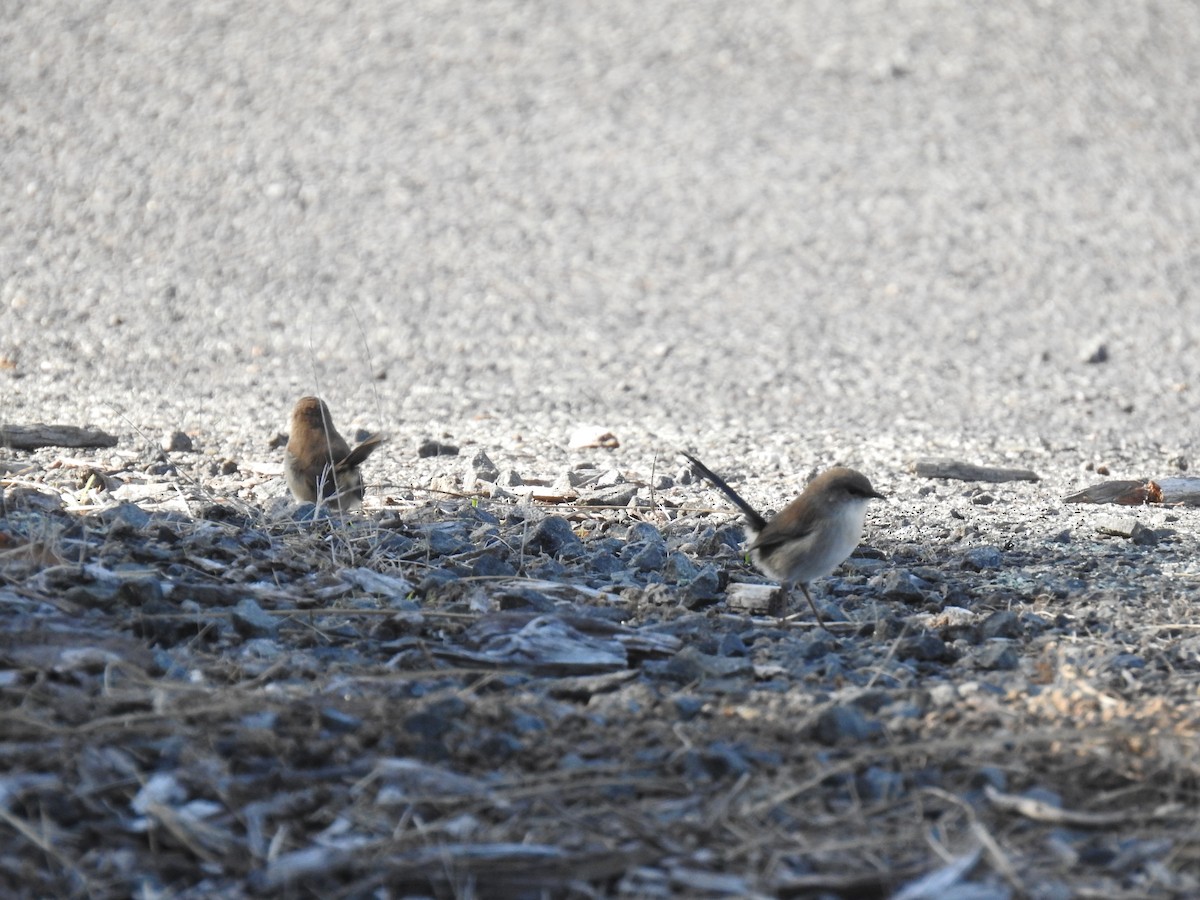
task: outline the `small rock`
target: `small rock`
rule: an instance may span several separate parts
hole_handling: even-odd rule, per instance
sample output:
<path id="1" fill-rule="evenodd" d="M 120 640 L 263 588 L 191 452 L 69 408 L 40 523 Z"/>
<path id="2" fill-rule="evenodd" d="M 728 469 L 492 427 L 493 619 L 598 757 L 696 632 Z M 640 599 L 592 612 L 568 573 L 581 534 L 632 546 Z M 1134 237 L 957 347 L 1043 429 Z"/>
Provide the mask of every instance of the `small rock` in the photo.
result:
<path id="1" fill-rule="evenodd" d="M 991 546 L 983 546 L 969 549 L 963 556 L 961 563 L 962 568 L 971 571 L 981 571 L 987 569 L 997 569 L 1001 567 L 1003 560 L 1003 555 L 998 548 Z"/>
<path id="2" fill-rule="evenodd" d="M 1107 362 L 1109 358 L 1109 352 L 1106 344 L 1102 342 L 1097 342 L 1085 348 L 1081 354 L 1081 359 L 1087 364 L 1101 364 Z"/>
<path id="3" fill-rule="evenodd" d="M 704 705 L 704 701 L 698 698 L 684 695 L 677 695 L 673 700 L 675 708 L 680 720 L 685 721 L 690 721 L 700 714 Z"/>
<path id="4" fill-rule="evenodd" d="M 668 582 L 679 583 L 686 582 L 696 576 L 698 569 L 685 554 L 676 551 L 670 553 L 663 571 L 664 576 Z"/>
<path id="5" fill-rule="evenodd" d="M 982 639 L 987 640 L 996 638 L 1017 639 L 1023 636 L 1024 630 L 1017 616 L 1010 611 L 1002 610 L 991 613 L 986 617 L 980 625 L 980 634 Z"/>
<path id="6" fill-rule="evenodd" d="M 120 524 L 139 530 L 146 528 L 151 520 L 151 515 L 134 503 L 127 501 L 123 501 L 115 506 L 104 509 L 99 513 L 98 518 L 105 524 L 111 526 Z"/>
<path id="7" fill-rule="evenodd" d="M 165 434 L 161 442 L 161 446 L 162 450 L 169 453 L 191 451 L 194 449 L 193 443 L 190 437 L 185 433 L 181 431 L 175 431 Z"/>
<path id="8" fill-rule="evenodd" d="M 507 560 L 493 553 L 485 553 L 477 558 L 470 567 L 472 577 L 489 577 L 512 576 L 516 574 L 516 568 Z"/>
<path id="9" fill-rule="evenodd" d="M 970 499 L 973 505 L 990 505 L 996 502 L 996 498 L 990 493 L 985 492 L 976 495 Z"/>
<path id="10" fill-rule="evenodd" d="M 665 547 L 660 541 L 656 543 L 648 543 L 639 549 L 629 562 L 631 567 L 639 571 L 657 571 L 663 569 L 666 564 L 667 559 Z"/>
<path id="11" fill-rule="evenodd" d="M 1014 670 L 1018 667 L 1019 661 L 1018 654 L 1011 645 L 997 641 L 986 643 L 975 657 L 975 665 L 981 669 L 991 671 L 1009 671 Z"/>
<path id="12" fill-rule="evenodd" d="M 252 598 L 244 598 L 233 608 L 231 615 L 231 621 L 235 630 L 244 638 L 274 637 L 278 629 L 278 624 L 274 617 L 267 614 Z"/>
<path id="13" fill-rule="evenodd" d="M 457 456 L 459 453 L 459 447 L 448 443 L 430 439 L 421 443 L 418 448 L 418 456 L 421 458 L 426 458 L 438 456 Z"/>
<path id="14" fill-rule="evenodd" d="M 680 603 L 688 609 L 693 609 L 713 603 L 719 598 L 720 578 L 714 566 L 706 566 L 684 585 L 681 585 Z"/>
<path id="15" fill-rule="evenodd" d="M 937 662 L 950 662 L 956 660 L 956 654 L 942 639 L 933 634 L 926 633 L 902 638 L 898 643 L 896 653 L 898 659 L 910 659 L 918 661 Z"/>
<path id="16" fill-rule="evenodd" d="M 851 705 L 840 705 L 828 708 L 821 712 L 817 719 L 813 735 L 817 741 L 828 746 L 832 746 L 844 743 L 859 743 L 883 732 L 883 727 L 879 722 L 869 718 L 859 709 Z"/>
<path id="17" fill-rule="evenodd" d="M 1109 664 L 1109 668 L 1113 670 L 1138 669 L 1144 668 L 1146 664 L 1143 658 L 1137 655 L 1129 653 L 1120 653 L 1113 658 Z"/>
<path id="18" fill-rule="evenodd" d="M 505 487 L 515 487 L 524 485 L 524 481 L 521 475 L 514 470 L 505 470 L 501 472 L 496 484 Z"/>
<path id="19" fill-rule="evenodd" d="M 355 716 L 342 712 L 331 707 L 324 707 L 320 713 L 321 724 L 325 729 L 334 734 L 349 734 L 357 731 L 363 726 L 363 720 Z"/>
<path id="20" fill-rule="evenodd" d="M 1153 546 L 1157 544 L 1160 536 L 1156 530 L 1145 527 L 1138 523 L 1129 539 L 1136 545 L 1141 546 Z"/>
<path id="21" fill-rule="evenodd" d="M 1127 538 L 1137 545 L 1146 546 L 1153 546 L 1158 542 L 1158 536 L 1154 531 L 1142 525 L 1134 516 L 1109 516 L 1099 521 L 1096 525 L 1096 531 L 1104 535 Z"/>
<path id="22" fill-rule="evenodd" d="M 930 587 L 911 573 L 901 570 L 892 570 L 880 576 L 876 576 L 870 580 L 869 585 L 879 591 L 882 597 L 889 600 L 904 601 L 920 601 L 924 598 L 922 587 Z"/>
<path id="23" fill-rule="evenodd" d="M 638 494 L 638 486 L 633 484 L 620 484 L 591 491 L 581 496 L 580 503 L 584 505 L 622 507 L 626 506 Z"/>
<path id="24" fill-rule="evenodd" d="M 719 655 L 724 656 L 732 656 L 743 657 L 748 654 L 748 648 L 740 634 L 731 631 L 726 633 L 720 642 Z"/>
<path id="25" fill-rule="evenodd" d="M 468 476 L 483 482 L 495 483 L 499 477 L 500 473 L 497 467 L 484 451 L 480 450 L 470 460 L 468 467 Z"/>
<path id="26" fill-rule="evenodd" d="M 675 654 L 668 662 L 665 668 L 665 674 L 678 681 L 685 682 L 701 681 L 707 678 L 748 677 L 753 674 L 753 666 L 748 660 L 729 657 L 719 657 L 703 653 L 695 648 L 687 646 Z"/>
<path id="27" fill-rule="evenodd" d="M 535 553 L 545 553 L 553 557 L 579 558 L 584 552 L 582 542 L 575 534 L 567 520 L 558 516 L 548 516 L 539 523 L 530 536 L 525 549 Z"/>
<path id="28" fill-rule="evenodd" d="M 1171 457 L 1168 461 L 1168 465 L 1170 465 L 1181 471 L 1187 471 L 1189 464 L 1189 460 L 1184 455 L 1177 455 Z"/>
<path id="29" fill-rule="evenodd" d="M 601 426 L 591 425 L 583 425 L 576 428 L 570 435 L 568 445 L 570 449 L 598 448 L 615 449 L 621 446 L 618 438 L 608 429 Z"/>
<path id="30" fill-rule="evenodd" d="M 626 542 L 630 544 L 645 542 L 652 542 L 663 543 L 663 537 L 658 528 L 652 524 L 647 522 L 639 522 L 629 527 L 626 536 Z"/>
<path id="31" fill-rule="evenodd" d="M 902 774 L 875 766 L 871 766 L 855 780 L 857 796 L 870 802 L 881 802 L 899 799 L 903 795 L 905 787 L 905 779 Z"/>

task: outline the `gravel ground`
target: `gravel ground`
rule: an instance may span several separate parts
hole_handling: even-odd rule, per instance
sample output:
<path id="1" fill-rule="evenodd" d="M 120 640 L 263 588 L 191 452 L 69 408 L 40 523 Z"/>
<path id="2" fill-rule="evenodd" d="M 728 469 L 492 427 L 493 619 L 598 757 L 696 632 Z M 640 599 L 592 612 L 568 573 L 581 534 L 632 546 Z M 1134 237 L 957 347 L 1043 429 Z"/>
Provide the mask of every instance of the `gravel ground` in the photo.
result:
<path id="1" fill-rule="evenodd" d="M 343 433 L 383 430 L 390 442 L 369 460 L 366 522 L 466 522 L 478 502 L 502 524 L 530 504 L 476 482 L 469 460 L 482 449 L 502 474 L 562 489 L 585 462 L 612 488 L 636 486 L 635 508 L 624 513 L 542 504 L 530 518 L 562 512 L 590 550 L 617 560 L 605 575 L 568 566 L 552 577 L 598 590 L 607 582 L 655 594 L 621 550 L 644 519 L 698 570 L 661 570 L 680 614 L 708 621 L 700 649 L 724 660 L 745 618 L 724 608 L 727 580 L 753 579 L 729 541 L 699 541 L 701 531 L 737 522 L 714 492 L 687 479 L 675 451 L 689 448 L 762 508 L 780 508 L 813 472 L 836 462 L 860 467 L 890 498 L 869 513 L 865 554 L 820 587 L 821 602 L 872 632 L 843 636 L 814 683 L 803 652 L 768 632 L 757 678 L 783 678 L 807 713 L 763 707 L 776 745 L 794 714 L 806 739 L 835 691 L 873 665 L 906 690 L 930 692 L 939 740 L 958 739 L 935 680 L 981 711 L 980 682 L 1024 699 L 1038 683 L 1099 693 L 1098 707 L 1148 733 L 1190 737 L 1196 716 L 1189 608 L 1197 589 L 1198 514 L 1189 508 L 1132 510 L 1153 544 L 1099 534 L 1113 508 L 1063 505 L 1064 495 L 1105 478 L 1180 475 L 1199 456 L 1193 420 L 1198 373 L 1200 172 L 1200 15 L 1189 2 L 1089 6 L 841 2 L 736 6 L 722 3 L 418 3 L 7 4 L 0 32 L 0 423 L 96 424 L 121 438 L 117 451 L 0 453 L 11 491 L 26 483 L 54 493 L 69 517 L 93 513 L 113 500 L 55 461 L 78 460 L 116 487 L 146 482 L 152 512 L 160 485 L 178 486 L 201 533 L 207 505 L 231 504 L 249 526 L 282 541 L 290 514 L 273 441 L 299 395 L 321 393 Z M 1053 788 L 1073 807 L 1139 783 L 1141 804 L 1188 802 L 1196 773 L 1156 742 L 1140 767 L 1116 754 L 1079 750 L 1105 789 L 1080 777 Z M 1145 852 L 1099 889 L 1188 894 L 1198 876 L 1193 830 L 1175 823 L 1162 853 Z M 1040 787 L 1050 740 L 1016 748 L 1006 779 L 978 775 L 1013 750 L 998 738 L 937 789 L 965 798 L 978 776 L 1016 793 Z M 803 868 L 839 869 L 836 851 L 780 865 L 748 852 L 686 864 L 747 879 L 729 890 L 789 893 Z M 1041 482 L 991 486 L 916 479 L 908 463 L 929 454 L 1037 470 Z M 935 635 L 951 651 L 897 676 L 893 618 Z M 991 614 L 1013 614 L 1018 631 L 989 637 L 914 617 L 963 606 L 977 630 Z M 618 449 L 570 449 L 570 433 L 584 423 L 612 430 Z M 47 583 L 25 567 L 4 579 L 27 602 L 47 602 Z M 871 869 L 932 868 L 940 858 L 908 845 Z M 744 771 L 733 766 L 702 791 L 687 770 L 681 782 L 716 803 Z M 151 450 L 169 432 L 186 431 L 195 448 L 161 460 Z M 709 565 L 719 581 L 713 598 L 688 598 L 686 584 Z M 27 519 L 13 518 L 3 533 L 11 549 L 39 542 Z M 1043 858 L 1007 831 L 998 839 L 1017 864 Z M 1074 837 L 1038 834 L 1069 869 Z M 1012 879 L 992 853 L 993 882 L 1028 892 L 1037 880 Z M 459 445 L 460 457 L 419 457 L 430 438 Z M 1078 716 L 1080 749 L 1107 719 Z M 636 600 L 628 628 L 653 620 Z M 763 828 L 763 795 L 745 819 Z M 727 722 L 719 704 L 698 720 Z M 454 569 L 431 549 L 426 566 Z M 643 703 L 661 718 L 680 708 Z"/>

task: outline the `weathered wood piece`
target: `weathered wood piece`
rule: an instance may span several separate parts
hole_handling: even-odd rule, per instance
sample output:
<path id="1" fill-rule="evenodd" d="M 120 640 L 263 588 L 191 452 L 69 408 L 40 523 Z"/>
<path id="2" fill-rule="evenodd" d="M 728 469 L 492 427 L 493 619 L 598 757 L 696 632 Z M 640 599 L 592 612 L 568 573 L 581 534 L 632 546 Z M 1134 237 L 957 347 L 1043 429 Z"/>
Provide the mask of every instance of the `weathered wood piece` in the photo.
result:
<path id="1" fill-rule="evenodd" d="M 770 584 L 740 583 L 729 583 L 726 592 L 726 605 L 729 610 L 752 614 L 767 614 L 771 608 L 781 590 L 778 585 Z"/>
<path id="2" fill-rule="evenodd" d="M 1063 502 L 1082 503 L 1111 503 L 1123 505 L 1135 505 L 1154 504 L 1200 506 L 1200 477 L 1168 477 L 1148 480 L 1118 480 L 1102 482 L 1088 487 L 1065 498 Z"/>
<path id="3" fill-rule="evenodd" d="M 0 446 L 23 450 L 33 450 L 49 446 L 76 448 L 104 448 L 116 446 L 118 438 L 98 429 L 73 426 L 36 423 L 31 425 L 0 425 Z"/>
<path id="4" fill-rule="evenodd" d="M 1039 476 L 1031 470 L 1011 468 L 983 466 L 949 458 L 935 457 L 928 457 L 914 460 L 909 470 L 920 477 L 1001 483 L 1015 481 L 1025 481 L 1036 482 L 1040 480 Z"/>

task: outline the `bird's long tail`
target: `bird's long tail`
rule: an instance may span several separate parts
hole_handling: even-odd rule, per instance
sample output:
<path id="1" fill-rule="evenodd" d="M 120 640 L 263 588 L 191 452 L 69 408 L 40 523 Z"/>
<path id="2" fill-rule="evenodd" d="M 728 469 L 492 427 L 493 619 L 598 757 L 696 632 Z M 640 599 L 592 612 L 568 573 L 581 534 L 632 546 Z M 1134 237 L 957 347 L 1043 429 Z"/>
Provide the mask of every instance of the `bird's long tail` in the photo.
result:
<path id="1" fill-rule="evenodd" d="M 689 453 L 682 452 L 683 456 L 687 459 L 698 473 L 726 495 L 745 515 L 752 530 L 759 533 L 766 527 L 767 523 L 765 519 L 720 477 Z"/>

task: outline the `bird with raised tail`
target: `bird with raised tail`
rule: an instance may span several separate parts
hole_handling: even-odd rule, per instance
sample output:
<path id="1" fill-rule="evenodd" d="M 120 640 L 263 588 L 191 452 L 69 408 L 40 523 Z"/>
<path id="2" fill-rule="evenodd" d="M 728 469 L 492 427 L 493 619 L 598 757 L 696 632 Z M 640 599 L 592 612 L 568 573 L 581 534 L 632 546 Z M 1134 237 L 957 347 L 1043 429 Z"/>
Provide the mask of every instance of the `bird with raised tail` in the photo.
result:
<path id="1" fill-rule="evenodd" d="M 861 472 L 843 467 L 834 467 L 818 475 L 795 500 L 768 521 L 718 476 L 692 455 L 682 453 L 697 472 L 727 496 L 746 516 L 751 560 L 764 574 L 781 582 L 786 596 L 793 585 L 798 585 L 807 599 L 819 625 L 824 629 L 825 623 L 809 591 L 809 582 L 830 574 L 851 554 L 861 540 L 867 504 L 872 499 L 884 499 Z"/>
<path id="2" fill-rule="evenodd" d="M 302 398 L 296 403 L 291 416 L 289 438 L 285 452 L 285 475 L 292 494 L 299 501 L 312 503 L 325 502 L 345 513 L 361 505 L 364 492 L 359 466 L 383 440 L 381 435 L 373 435 L 352 449 L 334 426 L 328 407 L 323 400 L 312 396 Z"/>

